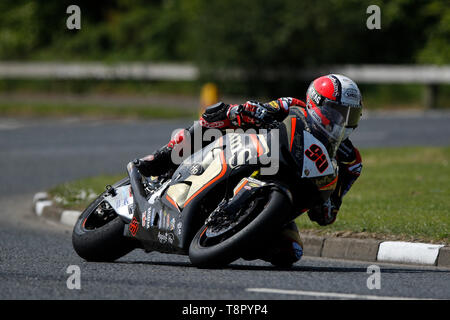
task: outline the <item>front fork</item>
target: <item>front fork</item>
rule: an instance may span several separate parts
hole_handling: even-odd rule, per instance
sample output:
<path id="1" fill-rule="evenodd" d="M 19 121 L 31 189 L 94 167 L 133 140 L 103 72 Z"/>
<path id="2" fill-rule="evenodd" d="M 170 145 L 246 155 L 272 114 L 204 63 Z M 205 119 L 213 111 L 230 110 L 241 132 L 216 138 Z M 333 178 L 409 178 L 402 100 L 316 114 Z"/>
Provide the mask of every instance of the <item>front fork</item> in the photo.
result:
<path id="1" fill-rule="evenodd" d="M 140 213 L 146 211 L 150 206 L 147 200 L 146 196 L 146 192 L 144 186 L 142 182 L 142 176 L 137 167 L 139 160 L 135 160 L 127 164 L 127 170 L 130 181 L 131 189 L 133 195 L 133 199 L 135 204 L 135 210 Z"/>

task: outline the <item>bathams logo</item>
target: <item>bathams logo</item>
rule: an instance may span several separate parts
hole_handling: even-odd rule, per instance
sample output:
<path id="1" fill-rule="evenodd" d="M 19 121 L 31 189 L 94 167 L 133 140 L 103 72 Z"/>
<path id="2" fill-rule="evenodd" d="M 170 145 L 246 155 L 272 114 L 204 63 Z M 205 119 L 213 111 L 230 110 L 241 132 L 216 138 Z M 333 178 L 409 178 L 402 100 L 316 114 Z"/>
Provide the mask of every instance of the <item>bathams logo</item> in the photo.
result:
<path id="1" fill-rule="evenodd" d="M 169 244 L 173 244 L 174 240 L 174 235 L 171 233 L 166 232 L 164 233 L 158 232 L 158 239 L 161 244 L 164 244 L 168 242 Z"/>

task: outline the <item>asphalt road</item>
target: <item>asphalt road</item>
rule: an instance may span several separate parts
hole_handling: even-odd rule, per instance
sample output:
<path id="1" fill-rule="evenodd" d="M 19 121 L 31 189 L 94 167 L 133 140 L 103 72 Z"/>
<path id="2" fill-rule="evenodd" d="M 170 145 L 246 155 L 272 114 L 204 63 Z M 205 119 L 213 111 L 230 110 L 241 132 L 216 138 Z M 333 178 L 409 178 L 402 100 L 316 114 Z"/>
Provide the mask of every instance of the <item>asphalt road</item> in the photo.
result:
<path id="1" fill-rule="evenodd" d="M 173 129 L 187 126 L 187 122 L 92 121 L 66 120 L 34 120 L 0 119 L 0 166 L 2 170 L 0 189 L 0 299 L 352 299 L 391 298 L 450 299 L 450 270 L 436 267 L 411 266 L 376 263 L 381 267 L 380 289 L 369 289 L 367 267 L 373 263 L 344 261 L 305 257 L 290 270 L 275 269 L 263 261 L 237 261 L 228 268 L 219 270 L 202 270 L 191 267 L 187 257 L 135 251 L 114 263 L 86 263 L 76 255 L 71 246 L 71 229 L 40 220 L 31 213 L 31 199 L 33 194 L 62 182 L 103 173 L 117 173 L 122 171 L 129 160 L 148 153 L 165 142 Z M 444 113 L 425 117 L 407 116 L 373 117 L 363 120 L 353 139 L 354 143 L 360 147 L 418 145 L 449 145 L 450 129 L 448 123 L 450 113 Z M 67 288 L 67 268 L 72 264 L 80 267 L 81 290 Z"/>

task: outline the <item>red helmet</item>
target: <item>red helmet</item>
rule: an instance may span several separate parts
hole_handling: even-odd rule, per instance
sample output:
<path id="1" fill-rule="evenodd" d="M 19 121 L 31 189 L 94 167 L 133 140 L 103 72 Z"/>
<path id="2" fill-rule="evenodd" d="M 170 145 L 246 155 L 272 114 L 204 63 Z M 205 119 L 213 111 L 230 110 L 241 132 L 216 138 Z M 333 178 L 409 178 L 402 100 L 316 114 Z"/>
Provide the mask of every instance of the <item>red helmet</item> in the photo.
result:
<path id="1" fill-rule="evenodd" d="M 358 125 L 358 123 L 361 116 L 362 106 L 362 100 L 361 93 L 355 82 L 346 76 L 334 74 L 330 74 L 316 79 L 311 83 L 307 91 L 307 98 L 306 104 L 309 111 L 316 115 L 320 115 L 320 109 L 324 107 L 325 105 L 341 113 L 345 120 L 346 134 L 346 138 Z"/>

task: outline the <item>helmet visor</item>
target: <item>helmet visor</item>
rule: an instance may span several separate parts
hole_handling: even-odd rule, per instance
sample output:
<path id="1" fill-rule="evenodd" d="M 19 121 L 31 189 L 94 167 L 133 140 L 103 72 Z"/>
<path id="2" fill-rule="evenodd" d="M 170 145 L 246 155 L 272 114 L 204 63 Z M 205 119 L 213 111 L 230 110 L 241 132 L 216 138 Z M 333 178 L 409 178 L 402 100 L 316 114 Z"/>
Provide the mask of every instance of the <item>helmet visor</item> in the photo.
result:
<path id="1" fill-rule="evenodd" d="M 361 116 L 361 106 L 353 106 L 342 104 L 328 99 L 324 101 L 324 106 L 328 106 L 330 108 L 334 109 L 340 113 L 344 118 L 345 122 L 345 127 L 350 128 L 356 128 L 358 125 L 359 120 Z"/>
<path id="2" fill-rule="evenodd" d="M 314 107 L 307 109 L 311 115 L 313 121 L 313 125 L 314 131 L 327 141 L 327 143 L 329 146 L 328 151 L 333 158 L 342 140 L 344 134 L 345 126 L 345 119 L 343 115 L 337 110 L 329 105 L 325 105 L 320 108 Z"/>

